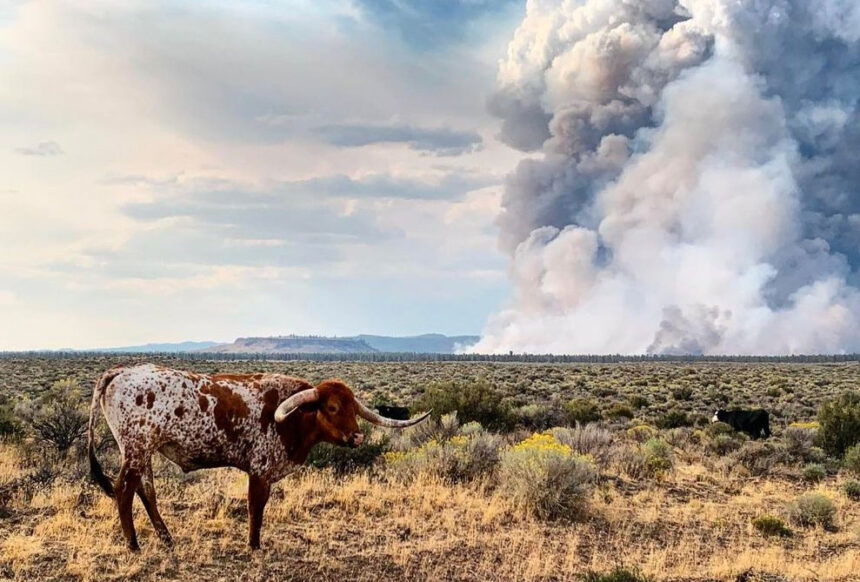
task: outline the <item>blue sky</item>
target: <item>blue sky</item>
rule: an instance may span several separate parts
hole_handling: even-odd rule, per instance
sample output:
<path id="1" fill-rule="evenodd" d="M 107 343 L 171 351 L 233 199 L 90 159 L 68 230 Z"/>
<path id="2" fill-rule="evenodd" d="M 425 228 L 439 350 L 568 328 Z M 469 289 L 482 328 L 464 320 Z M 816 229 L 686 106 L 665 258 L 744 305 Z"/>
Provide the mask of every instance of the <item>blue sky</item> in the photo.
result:
<path id="1" fill-rule="evenodd" d="M 496 223 L 504 174 L 523 156 L 495 139 L 500 125 L 486 112 L 486 100 L 494 87 L 497 65 L 523 12 L 522 2 L 473 0 L 413 2 L 396 0 L 211 2 L 69 0 L 64 2 L 15 2 L 0 10 L 0 203 L 0 349 L 87 347 L 192 339 L 230 340 L 239 335 L 294 333 L 351 334 L 476 333 L 509 292 L 505 258 L 497 249 Z"/>

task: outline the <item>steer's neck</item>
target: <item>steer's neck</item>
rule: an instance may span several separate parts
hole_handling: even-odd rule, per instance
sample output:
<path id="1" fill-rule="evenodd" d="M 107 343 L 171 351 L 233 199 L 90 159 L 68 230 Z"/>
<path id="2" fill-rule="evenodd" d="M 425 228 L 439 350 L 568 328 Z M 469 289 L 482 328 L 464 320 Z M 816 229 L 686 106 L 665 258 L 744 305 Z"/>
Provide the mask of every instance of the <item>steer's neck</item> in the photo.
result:
<path id="1" fill-rule="evenodd" d="M 319 431 L 316 419 L 316 412 L 312 411 L 305 412 L 297 410 L 281 423 L 277 427 L 278 436 L 284 448 L 288 461 L 295 464 L 303 464 L 306 460 L 311 448 L 321 440 L 321 435 Z"/>

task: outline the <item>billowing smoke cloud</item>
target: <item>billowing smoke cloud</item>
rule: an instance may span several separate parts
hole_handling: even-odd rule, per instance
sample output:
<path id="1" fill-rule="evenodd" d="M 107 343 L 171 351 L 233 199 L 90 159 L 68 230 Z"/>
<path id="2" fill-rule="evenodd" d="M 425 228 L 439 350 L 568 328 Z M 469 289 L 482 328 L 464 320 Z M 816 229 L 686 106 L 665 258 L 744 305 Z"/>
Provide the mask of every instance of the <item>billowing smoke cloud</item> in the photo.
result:
<path id="1" fill-rule="evenodd" d="M 490 101 L 490 110 L 502 120 L 501 139 L 516 148 L 541 152 L 521 162 L 507 181 L 500 222 L 500 246 L 510 254 L 514 296 L 509 307 L 492 317 L 475 352 L 642 353 L 801 353 L 860 351 L 860 162 L 860 5 L 854 0 L 531 0 L 499 71 L 499 89 Z"/>

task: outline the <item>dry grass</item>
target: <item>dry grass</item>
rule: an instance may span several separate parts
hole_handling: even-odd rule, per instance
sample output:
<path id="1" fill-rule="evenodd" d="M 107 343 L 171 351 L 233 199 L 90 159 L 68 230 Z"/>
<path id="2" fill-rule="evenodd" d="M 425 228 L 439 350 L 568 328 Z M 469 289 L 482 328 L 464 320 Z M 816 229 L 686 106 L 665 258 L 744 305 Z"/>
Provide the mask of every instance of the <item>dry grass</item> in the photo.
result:
<path id="1" fill-rule="evenodd" d="M 717 474 L 696 463 L 681 464 L 665 479 L 639 483 L 608 478 L 591 496 L 589 518 L 579 523 L 540 522 L 519 509 L 485 482 L 451 484 L 425 476 L 409 484 L 361 473 L 339 478 L 326 471 L 305 470 L 281 482 L 267 510 L 262 552 L 252 553 L 246 548 L 245 477 L 235 470 L 213 470 L 184 478 L 163 465 L 158 480 L 161 509 L 174 535 L 177 547 L 170 552 L 160 545 L 142 510 L 137 507 L 136 520 L 144 550 L 131 555 L 123 547 L 113 502 L 82 481 L 60 480 L 27 498 L 19 496 L 9 500 L 0 528 L 0 575 L 22 580 L 45 579 L 215 579 L 349 579 L 572 580 L 586 569 L 604 570 L 615 565 L 635 567 L 659 580 L 731 580 L 747 569 L 780 574 L 790 580 L 860 580 L 860 541 L 854 532 L 860 523 L 860 506 L 839 493 L 839 482 L 832 478 L 816 487 L 837 503 L 837 531 L 797 530 L 791 539 L 766 539 L 755 532 L 750 520 L 763 513 L 777 513 L 805 487 L 789 481 L 741 478 Z M 16 457 L 12 446 L 0 449 L 4 476 Z M 27 469 L 19 466 L 14 469 L 23 476 Z"/>

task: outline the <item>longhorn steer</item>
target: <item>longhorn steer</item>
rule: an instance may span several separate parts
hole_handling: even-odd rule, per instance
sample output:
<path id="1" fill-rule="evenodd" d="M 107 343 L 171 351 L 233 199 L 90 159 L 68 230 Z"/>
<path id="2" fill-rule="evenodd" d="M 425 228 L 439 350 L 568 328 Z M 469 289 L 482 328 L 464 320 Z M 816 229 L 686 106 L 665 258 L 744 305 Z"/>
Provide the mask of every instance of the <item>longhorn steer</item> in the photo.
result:
<path id="1" fill-rule="evenodd" d="M 110 369 L 99 379 L 94 390 L 88 428 L 88 452 L 92 478 L 105 492 L 116 499 L 122 530 L 129 548 L 137 551 L 138 545 L 132 515 L 133 497 L 138 494 L 157 533 L 165 544 L 172 544 L 171 536 L 158 511 L 151 464 L 151 456 L 158 451 L 186 472 L 198 469 L 228 466 L 248 472 L 249 545 L 259 549 L 263 511 L 269 497 L 271 485 L 285 476 L 292 466 L 304 463 L 311 448 L 320 442 L 356 447 L 364 440 L 355 416 L 381 426 L 403 428 L 421 422 L 429 413 L 411 420 L 394 420 L 380 416 L 356 399 L 348 386 L 338 379 L 326 380 L 314 387 L 304 380 L 279 374 L 227 374 L 201 375 L 147 364 Z M 115 483 L 106 476 L 95 455 L 94 432 L 99 404 L 119 446 L 122 458 L 120 471 Z"/>

